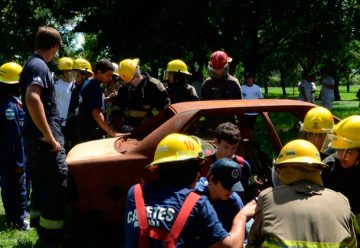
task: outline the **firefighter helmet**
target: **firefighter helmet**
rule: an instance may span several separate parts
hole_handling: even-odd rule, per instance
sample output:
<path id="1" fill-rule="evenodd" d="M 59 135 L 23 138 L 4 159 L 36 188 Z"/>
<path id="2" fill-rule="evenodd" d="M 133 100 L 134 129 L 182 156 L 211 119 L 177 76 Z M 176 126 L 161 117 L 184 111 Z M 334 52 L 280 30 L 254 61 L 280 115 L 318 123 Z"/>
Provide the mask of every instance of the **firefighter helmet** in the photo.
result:
<path id="1" fill-rule="evenodd" d="M 91 64 L 86 60 L 81 58 L 79 58 L 75 60 L 73 64 L 73 69 L 75 70 L 79 70 L 88 72 L 92 74 L 92 75 L 94 74 L 92 70 Z"/>
<path id="2" fill-rule="evenodd" d="M 19 83 L 20 74 L 22 70 L 22 66 L 14 62 L 10 62 L 3 64 L 0 68 L 0 82 L 7 84 L 15 84 Z"/>
<path id="3" fill-rule="evenodd" d="M 155 151 L 154 160 L 148 167 L 159 164 L 172 162 L 188 160 L 193 159 L 200 159 L 204 158 L 204 154 L 201 145 L 198 140 L 190 136 L 185 135 L 177 133 L 173 133 L 168 135 L 160 141 Z"/>
<path id="4" fill-rule="evenodd" d="M 123 60 L 119 63 L 118 70 L 119 76 L 125 83 L 129 83 L 133 78 L 137 71 L 138 66 L 139 68 L 139 64 L 140 60 L 137 58 L 133 59 L 127 59 Z"/>
<path id="5" fill-rule="evenodd" d="M 278 167 L 279 165 L 290 164 L 298 166 L 302 165 L 319 167 L 323 168 L 327 166 L 326 164 L 322 163 L 319 152 L 315 146 L 310 142 L 302 139 L 298 139 L 289 142 L 282 148 L 275 162 L 275 166 Z"/>
<path id="6" fill-rule="evenodd" d="M 232 58 L 227 55 L 224 51 L 216 51 L 211 55 L 209 63 L 209 69 L 216 70 L 224 68 L 228 65 L 228 63 L 232 61 Z"/>
<path id="7" fill-rule="evenodd" d="M 58 70 L 62 71 L 67 70 L 72 70 L 73 68 L 73 63 L 74 63 L 72 59 L 68 57 L 63 57 L 58 60 Z"/>
<path id="8" fill-rule="evenodd" d="M 323 107 L 318 106 L 311 109 L 306 113 L 302 127 L 304 131 L 312 133 L 327 133 L 331 131 L 334 125 L 334 119 L 332 113 L 327 109 Z"/>
<path id="9" fill-rule="evenodd" d="M 344 119 L 338 123 L 334 126 L 332 134 L 328 134 L 327 138 L 329 139 L 329 146 L 335 149 L 352 149 L 354 148 L 359 149 L 360 147 L 360 115 L 354 115 Z"/>
<path id="10" fill-rule="evenodd" d="M 167 65 L 166 71 L 168 72 L 172 72 L 181 73 L 188 75 L 191 75 L 191 73 L 189 73 L 187 66 L 182 60 L 177 59 L 175 60 L 170 61 Z"/>

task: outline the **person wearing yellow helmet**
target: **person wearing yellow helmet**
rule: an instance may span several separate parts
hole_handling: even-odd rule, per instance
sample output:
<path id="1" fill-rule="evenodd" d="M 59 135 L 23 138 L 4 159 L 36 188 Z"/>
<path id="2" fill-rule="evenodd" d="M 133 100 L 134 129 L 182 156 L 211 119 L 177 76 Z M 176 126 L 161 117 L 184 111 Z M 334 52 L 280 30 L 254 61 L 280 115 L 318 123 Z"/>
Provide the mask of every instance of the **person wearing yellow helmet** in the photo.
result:
<path id="1" fill-rule="evenodd" d="M 59 113 L 61 120 L 61 128 L 65 138 L 65 140 L 67 136 L 65 127 L 66 125 L 66 121 L 68 114 L 69 105 L 71 97 L 71 91 L 73 87 L 73 77 L 72 73 L 73 61 L 70 57 L 63 57 L 58 60 L 58 71 L 54 82 L 55 88 L 57 105 Z"/>
<path id="2" fill-rule="evenodd" d="M 331 149 L 335 149 L 335 153 L 327 157 L 323 162 L 329 165 L 329 168 L 322 170 L 322 178 L 325 186 L 336 191 L 340 192 L 346 196 L 349 200 L 352 212 L 355 214 L 356 218 L 354 222 L 358 239 L 360 238 L 360 194 L 357 192 L 360 187 L 360 115 L 354 115 L 344 119 L 335 125 L 331 133 L 328 134 L 322 148 L 324 150 L 331 148 Z"/>
<path id="3" fill-rule="evenodd" d="M 117 113 L 113 112 L 114 115 L 118 115 L 118 117 L 123 119 L 122 132 L 128 132 L 156 114 L 163 109 L 169 106 L 170 102 L 170 99 L 163 84 L 158 80 L 152 77 L 148 73 L 141 72 L 139 64 L 139 59 L 124 59 L 119 64 L 118 71 L 120 79 L 125 83 L 119 88 L 118 93 L 114 100 L 113 105 L 117 107 Z"/>
<path id="4" fill-rule="evenodd" d="M 25 103 L 24 136 L 27 161 L 30 171 L 30 179 L 32 183 L 31 205 L 30 218 L 30 225 L 36 228 L 39 234 L 40 240 L 44 247 L 60 247 L 62 242 L 65 213 L 65 208 L 67 201 L 68 186 L 67 188 L 68 171 L 67 164 L 65 159 L 64 140 L 60 127 L 60 118 L 56 103 L 56 97 L 53 78 L 47 65 L 53 59 L 59 48 L 62 42 L 60 34 L 56 29 L 48 26 L 38 27 L 35 39 L 35 50 L 33 54 L 24 66 L 20 76 L 21 96 Z"/>
<path id="5" fill-rule="evenodd" d="M 64 134 L 66 134 L 65 141 L 65 148 L 67 152 L 75 145 L 80 141 L 78 141 L 77 126 L 77 119 L 78 109 L 80 101 L 80 91 L 85 81 L 90 79 L 94 74 L 90 62 L 83 58 L 78 58 L 73 61 L 72 67 L 74 78 L 74 83 L 72 84 L 70 101 L 69 104 L 65 129 Z"/>
<path id="6" fill-rule="evenodd" d="M 234 219 L 230 233 L 225 230 L 219 220 L 214 209 L 206 197 L 192 192 L 199 173 L 200 165 L 205 153 L 202 147 L 209 147 L 200 143 L 200 139 L 177 133 L 166 135 L 159 143 L 154 154 L 154 160 L 146 169 L 158 174 L 158 179 L 142 185 L 138 184 L 130 188 L 128 193 L 125 214 L 125 247 L 149 247 L 149 243 L 164 248 L 164 243 L 173 247 L 193 247 L 200 242 L 202 247 L 242 247 L 244 241 L 246 220 L 254 213 L 256 205 L 255 201 L 251 202 L 238 212 Z M 232 180 L 230 184 L 236 181 Z"/>
<path id="7" fill-rule="evenodd" d="M 334 125 L 334 119 L 332 113 L 327 109 L 321 106 L 317 106 L 309 110 L 306 114 L 304 118 L 303 124 L 301 126 L 301 130 L 302 138 L 307 140 L 314 144 L 319 151 L 321 149 L 327 133 L 331 132 Z M 325 153 L 321 153 L 322 159 L 326 156 L 331 152 L 329 150 Z"/>
<path id="8" fill-rule="evenodd" d="M 247 247 L 322 247 L 330 244 L 335 247 L 356 247 L 356 239 L 349 202 L 345 196 L 330 189 L 324 188 L 320 173 L 327 165 L 321 161 L 319 152 L 313 144 L 305 140 L 298 139 L 289 142 L 283 147 L 275 161 L 275 167 L 279 174 L 282 186 L 275 188 L 268 188 L 264 190 L 259 194 L 257 204 L 257 209 L 254 217 L 254 221 L 249 234 Z"/>
<path id="9" fill-rule="evenodd" d="M 187 65 L 181 60 L 177 59 L 170 61 L 167 65 L 166 70 L 164 74 L 164 81 L 168 84 L 166 89 L 169 95 L 172 104 L 179 102 L 190 101 L 195 101 L 199 100 L 199 98 L 194 87 L 188 83 L 189 76 L 192 74 L 188 70 Z"/>
<path id="10" fill-rule="evenodd" d="M 0 68 L 0 159 L 1 163 L 0 170 L 0 175 L 1 195 L 5 213 L 6 222 L 9 228 L 13 228 L 21 230 L 27 230 L 29 226 L 25 221 L 27 201 L 26 170 L 23 137 L 23 125 L 25 112 L 23 111 L 22 104 L 19 98 L 19 77 L 22 70 L 22 66 L 14 62 L 9 62 L 4 64 Z"/>

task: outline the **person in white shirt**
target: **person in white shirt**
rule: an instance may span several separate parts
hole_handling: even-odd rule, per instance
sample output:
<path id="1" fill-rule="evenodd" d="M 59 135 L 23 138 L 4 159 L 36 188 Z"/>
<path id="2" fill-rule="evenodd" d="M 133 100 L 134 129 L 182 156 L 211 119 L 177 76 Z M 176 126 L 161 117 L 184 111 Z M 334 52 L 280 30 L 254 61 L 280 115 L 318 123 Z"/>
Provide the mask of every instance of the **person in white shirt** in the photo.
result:
<path id="1" fill-rule="evenodd" d="M 328 70 L 324 68 L 324 69 L 321 70 L 321 77 L 320 82 L 321 88 L 320 93 L 321 105 L 326 108 L 330 110 L 332 109 L 332 103 L 334 100 L 334 92 L 335 84 L 334 80 L 329 74 Z"/>
<path id="2" fill-rule="evenodd" d="M 71 92 L 73 85 L 74 81 L 72 73 L 73 61 L 70 57 L 61 57 L 58 62 L 58 74 L 55 80 L 55 86 L 56 100 L 59 113 L 61 120 L 61 128 L 63 132 L 65 126 L 68 113 L 69 105 L 71 97 Z"/>
<path id="3" fill-rule="evenodd" d="M 263 97 L 261 90 L 261 88 L 256 84 L 255 83 L 255 78 L 254 74 L 250 72 L 246 72 L 245 75 L 245 85 L 242 86 L 242 99 L 262 99 Z M 247 127 L 249 127 L 252 131 L 254 130 L 258 113 L 245 113 L 245 120 Z"/>
<path id="4" fill-rule="evenodd" d="M 309 73 L 304 72 L 302 75 L 303 80 L 300 82 L 299 87 L 299 100 L 300 100 L 313 103 L 314 101 L 314 94 L 316 89 L 316 85 L 315 84 L 311 79 L 311 75 L 307 74 Z"/>

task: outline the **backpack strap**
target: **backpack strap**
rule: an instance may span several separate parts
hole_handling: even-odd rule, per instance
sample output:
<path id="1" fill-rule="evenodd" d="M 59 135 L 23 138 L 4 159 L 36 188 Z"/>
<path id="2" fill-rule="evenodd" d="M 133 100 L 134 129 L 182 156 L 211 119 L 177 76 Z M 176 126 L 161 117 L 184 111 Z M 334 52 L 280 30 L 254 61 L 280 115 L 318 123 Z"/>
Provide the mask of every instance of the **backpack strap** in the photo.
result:
<path id="1" fill-rule="evenodd" d="M 201 197 L 200 195 L 193 192 L 190 192 L 183 204 L 175 221 L 170 231 L 170 235 L 167 241 L 170 241 L 169 238 L 171 238 L 171 241 L 174 242 L 174 245 L 176 245 L 177 241 L 178 238 L 181 233 L 186 222 L 190 214 L 196 203 L 200 198 Z"/>
<path id="2" fill-rule="evenodd" d="M 149 232 L 148 220 L 146 214 L 145 205 L 143 196 L 142 191 L 142 185 L 140 184 L 136 184 L 134 188 L 134 192 L 135 204 L 137 213 L 139 228 L 139 247 L 141 248 L 145 248 L 149 247 L 149 239 L 148 241 L 149 234 L 148 236 Z"/>
<path id="3" fill-rule="evenodd" d="M 234 155 L 233 160 L 240 165 L 241 168 L 243 168 L 244 164 L 244 158 L 240 156 L 236 155 Z"/>
<path id="4" fill-rule="evenodd" d="M 140 232 L 139 241 L 139 247 L 144 248 L 149 247 L 149 242 L 148 237 L 153 238 L 159 240 L 164 240 L 166 248 L 175 248 L 176 246 L 177 240 L 182 231 L 185 224 L 192 210 L 197 202 L 201 196 L 193 192 L 190 193 L 185 200 L 174 222 L 170 232 L 160 228 L 153 227 L 149 227 L 145 208 L 144 199 L 142 193 L 142 187 L 140 184 L 136 184 L 134 190 L 135 202 L 137 213 Z"/>

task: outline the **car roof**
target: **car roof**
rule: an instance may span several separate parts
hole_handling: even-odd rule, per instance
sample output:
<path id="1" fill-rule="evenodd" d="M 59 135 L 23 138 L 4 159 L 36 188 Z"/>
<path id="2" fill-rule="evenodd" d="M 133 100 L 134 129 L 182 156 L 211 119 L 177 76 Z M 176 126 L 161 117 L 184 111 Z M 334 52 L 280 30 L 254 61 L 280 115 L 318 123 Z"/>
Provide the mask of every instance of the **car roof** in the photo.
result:
<path id="1" fill-rule="evenodd" d="M 238 108 L 240 107 L 247 111 L 263 109 L 279 110 L 290 109 L 295 107 L 306 108 L 317 106 L 315 104 L 303 101 L 287 99 L 262 99 L 246 100 L 240 99 L 242 100 L 213 100 L 190 102 L 185 102 L 173 104 L 170 106 L 173 110 L 173 111 L 177 113 L 198 110 L 214 109 L 233 108 Z"/>

